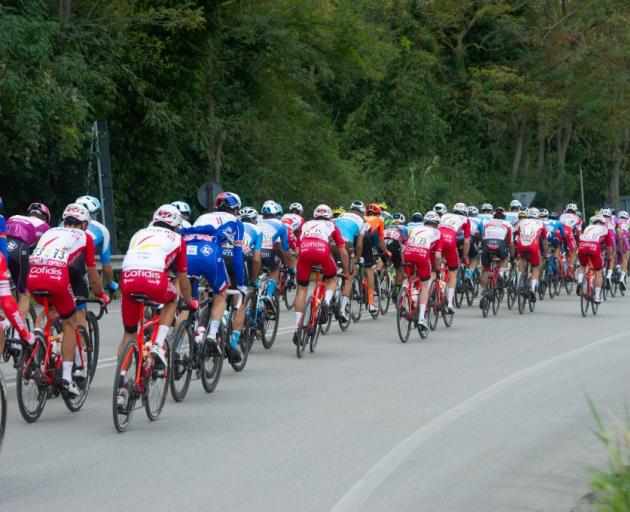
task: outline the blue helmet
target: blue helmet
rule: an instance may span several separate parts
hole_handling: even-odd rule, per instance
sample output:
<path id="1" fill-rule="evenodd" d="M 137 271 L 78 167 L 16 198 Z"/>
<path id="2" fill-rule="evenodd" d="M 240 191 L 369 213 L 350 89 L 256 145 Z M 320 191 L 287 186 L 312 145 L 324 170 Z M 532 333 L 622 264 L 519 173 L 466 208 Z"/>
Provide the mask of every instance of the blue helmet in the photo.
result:
<path id="1" fill-rule="evenodd" d="M 192 214 L 192 212 L 191 208 L 189 204 L 183 201 L 175 201 L 171 203 L 171 206 L 173 206 L 179 210 L 183 218 L 187 220 L 189 219 Z"/>
<path id="2" fill-rule="evenodd" d="M 224 209 L 227 210 L 236 210 L 241 209 L 242 205 L 240 197 L 236 194 L 231 192 L 222 192 L 215 198 L 214 205 L 215 209 L 220 210 Z"/>
<path id="3" fill-rule="evenodd" d="M 260 211 L 262 215 L 269 216 L 277 216 L 282 215 L 283 211 L 282 206 L 278 203 L 272 200 L 269 200 L 264 202 Z"/>
<path id="4" fill-rule="evenodd" d="M 101 207 L 100 201 L 95 197 L 87 195 L 80 197 L 76 199 L 75 203 L 83 205 L 88 211 L 92 219 L 96 218 L 96 214 L 100 211 Z"/>

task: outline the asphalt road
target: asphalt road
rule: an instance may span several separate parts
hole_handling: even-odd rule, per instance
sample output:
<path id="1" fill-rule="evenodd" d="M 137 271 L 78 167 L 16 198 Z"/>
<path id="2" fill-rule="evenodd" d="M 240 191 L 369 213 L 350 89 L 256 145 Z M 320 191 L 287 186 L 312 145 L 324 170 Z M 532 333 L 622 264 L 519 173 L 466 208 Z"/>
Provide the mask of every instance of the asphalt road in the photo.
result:
<path id="1" fill-rule="evenodd" d="M 603 304 L 598 317 L 581 318 L 577 298 L 564 296 L 538 304 L 534 315 L 501 310 L 498 317 L 483 319 L 477 306 L 458 310 L 452 329 L 442 325 L 424 342 L 415 333 L 408 344 L 398 342 L 394 313 L 374 321 L 365 317 L 343 334 L 336 325 L 321 339 L 316 352 L 297 361 L 289 335 L 294 313 L 283 311 L 280 336 L 269 352 L 256 344 L 244 372 L 237 374 L 227 365 L 217 390 L 209 396 L 195 380 L 184 403 L 178 404 L 169 399 L 158 422 L 151 423 L 137 410 L 128 432 L 119 435 L 112 425 L 111 404 L 115 348 L 121 333 L 118 302 L 102 322 L 101 365 L 84 409 L 75 414 L 68 412 L 60 398 L 48 402 L 39 422 L 27 425 L 19 415 L 12 383 L 8 427 L 0 460 L 0 510 L 16 512 L 41 508 L 67 512 L 127 509 L 209 511 L 449 511 L 570 511 L 587 489 L 590 468 L 603 463 L 605 453 L 593 433 L 595 425 L 586 400 L 590 396 L 609 426 L 623 422 L 626 413 L 630 350 L 630 327 L 627 310 L 630 298 L 618 298 Z M 3 364 L 4 375 L 14 382 L 14 370 Z"/>

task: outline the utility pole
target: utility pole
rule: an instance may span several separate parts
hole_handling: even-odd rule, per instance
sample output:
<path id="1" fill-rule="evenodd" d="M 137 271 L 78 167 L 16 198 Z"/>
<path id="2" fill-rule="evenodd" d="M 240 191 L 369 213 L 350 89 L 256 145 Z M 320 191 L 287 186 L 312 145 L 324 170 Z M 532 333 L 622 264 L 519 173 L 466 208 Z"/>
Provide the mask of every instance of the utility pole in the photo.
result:
<path id="1" fill-rule="evenodd" d="M 580 183 L 581 193 L 582 211 L 583 219 L 586 219 L 585 199 L 584 194 L 583 172 L 583 171 L 582 167 L 580 167 Z"/>

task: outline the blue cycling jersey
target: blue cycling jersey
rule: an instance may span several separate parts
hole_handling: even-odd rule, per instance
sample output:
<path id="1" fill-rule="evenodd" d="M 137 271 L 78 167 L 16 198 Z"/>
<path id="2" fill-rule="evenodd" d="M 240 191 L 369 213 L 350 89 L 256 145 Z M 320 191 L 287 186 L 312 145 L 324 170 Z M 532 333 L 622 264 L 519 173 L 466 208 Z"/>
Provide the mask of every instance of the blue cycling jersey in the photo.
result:
<path id="1" fill-rule="evenodd" d="M 407 238 L 408 232 L 407 226 L 401 225 L 390 225 L 384 228 L 384 239 L 393 239 L 399 241 L 401 244 L 405 242 Z"/>
<path id="2" fill-rule="evenodd" d="M 344 241 L 348 243 L 353 243 L 358 236 L 366 231 L 366 226 L 362 216 L 352 212 L 347 212 L 334 219 L 335 224 L 339 230 Z"/>
<path id="3" fill-rule="evenodd" d="M 93 238 L 95 250 L 95 254 L 100 254 L 101 262 L 103 265 L 111 263 L 110 246 L 110 234 L 107 228 L 98 221 L 90 220 L 88 224 L 87 230 Z"/>
<path id="4" fill-rule="evenodd" d="M 545 228 L 547 232 L 547 239 L 551 241 L 555 238 L 557 233 L 560 232 L 562 238 L 566 243 L 566 232 L 562 223 L 558 220 L 547 219 L 543 221 Z"/>
<path id="5" fill-rule="evenodd" d="M 273 243 L 280 242 L 283 251 L 289 251 L 288 235 L 287 226 L 280 220 L 275 218 L 261 219 L 257 225 L 262 233 L 262 250 L 268 250 L 273 249 Z"/>
<path id="6" fill-rule="evenodd" d="M 251 254 L 256 251 L 261 251 L 262 247 L 263 235 L 262 231 L 258 229 L 255 225 L 248 223 L 244 223 L 243 249 L 246 256 Z"/>
<path id="7" fill-rule="evenodd" d="M 0 251 L 4 256 L 6 261 L 8 259 L 8 255 L 6 237 L 6 220 L 4 216 L 0 215 Z"/>

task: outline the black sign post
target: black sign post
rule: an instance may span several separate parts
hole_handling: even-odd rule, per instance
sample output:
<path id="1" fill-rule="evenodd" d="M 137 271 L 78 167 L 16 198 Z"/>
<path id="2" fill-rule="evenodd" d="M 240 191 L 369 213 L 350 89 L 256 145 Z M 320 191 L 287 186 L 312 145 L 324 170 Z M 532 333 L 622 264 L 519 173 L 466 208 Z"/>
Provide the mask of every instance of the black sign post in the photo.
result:
<path id="1" fill-rule="evenodd" d="M 110 156 L 108 130 L 106 121 L 96 121 L 97 155 L 97 168 L 99 192 L 101 203 L 101 221 L 108 229 L 110 233 L 110 245 L 112 254 L 118 254 L 116 230 L 115 224 L 113 194 L 113 181 Z"/>

